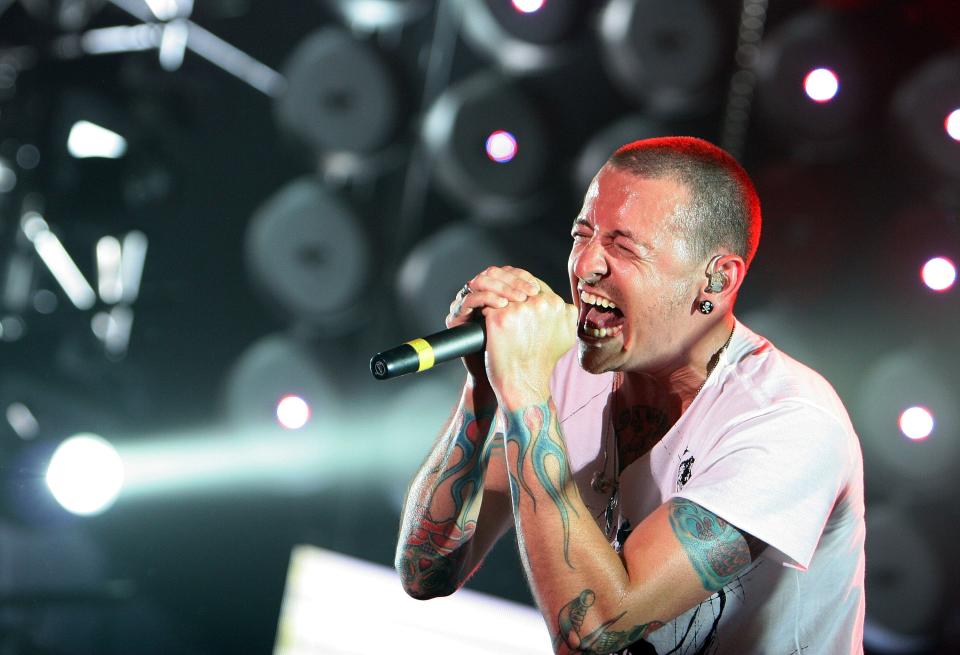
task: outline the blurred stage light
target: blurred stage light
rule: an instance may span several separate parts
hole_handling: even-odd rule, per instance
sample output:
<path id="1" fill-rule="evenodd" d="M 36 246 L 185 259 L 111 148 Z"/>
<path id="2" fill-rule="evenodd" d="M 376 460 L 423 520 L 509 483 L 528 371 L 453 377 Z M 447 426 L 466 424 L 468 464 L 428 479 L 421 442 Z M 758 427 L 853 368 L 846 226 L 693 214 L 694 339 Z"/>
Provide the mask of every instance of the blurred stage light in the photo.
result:
<path id="1" fill-rule="evenodd" d="M 0 193 L 8 193 L 16 187 L 17 181 L 17 177 L 16 173 L 10 165 L 0 156 Z"/>
<path id="2" fill-rule="evenodd" d="M 932 346 L 916 346 L 879 357 L 866 371 L 855 403 L 851 405 L 851 414 L 862 440 L 865 457 L 882 465 L 884 469 L 918 493 L 942 493 L 945 488 L 956 489 L 955 463 L 960 457 L 960 409 L 956 401 L 956 389 L 960 387 L 960 377 L 941 352 Z M 924 441 L 923 447 L 918 447 L 913 439 L 921 439 L 935 428 L 936 432 Z M 884 471 L 874 468 L 874 475 L 880 475 Z"/>
<path id="3" fill-rule="evenodd" d="M 591 4 L 577 0 L 514 0 L 510 3 L 503 0 L 456 0 L 462 12 L 462 23 L 465 41 L 475 50 L 495 63 L 501 70 L 513 73 L 526 73 L 553 67 L 572 61 L 586 45 L 584 25 L 588 24 L 586 17 Z"/>
<path id="4" fill-rule="evenodd" d="M 229 420 L 238 427 L 250 426 L 256 429 L 266 426 L 273 427 L 279 419 L 281 425 L 305 420 L 297 427 L 302 427 L 312 414 L 326 414 L 341 401 L 339 389 L 346 381 L 343 375 L 337 376 L 334 363 L 313 351 L 309 343 L 291 336 L 275 334 L 260 339 L 248 346 L 231 368 L 225 383 L 225 407 Z"/>
<path id="5" fill-rule="evenodd" d="M 446 90 L 430 108 L 424 121 L 423 139 L 432 156 L 434 174 L 442 190 L 474 211 L 478 219 L 493 222 L 516 222 L 540 201 L 535 195 L 547 165 L 547 140 L 540 119 L 534 106 L 521 90 L 496 74 L 480 73 L 464 80 Z M 484 145 L 495 132 L 506 132 L 524 146 L 505 167 L 488 155 Z"/>
<path id="6" fill-rule="evenodd" d="M 953 262 L 946 258 L 942 257 L 938 257 L 928 260 L 924 265 L 921 272 L 921 277 L 925 285 L 932 290 L 939 292 L 943 292 L 949 290 L 954 284 L 956 280 L 957 274 L 956 268 Z"/>
<path id="7" fill-rule="evenodd" d="M 96 257 L 98 276 L 98 290 L 101 300 L 107 304 L 114 304 L 120 301 L 123 296 L 121 274 L 121 245 L 119 240 L 111 236 L 105 236 L 98 240 L 96 247 Z"/>
<path id="8" fill-rule="evenodd" d="M 942 187 L 956 205 L 960 202 L 960 194 L 957 189 L 960 178 L 960 148 L 957 141 L 960 136 L 960 54 L 955 51 L 928 60 L 906 78 L 896 90 L 892 104 L 895 127 L 892 134 L 909 156 L 898 158 L 913 181 L 926 187 L 932 184 Z"/>
<path id="9" fill-rule="evenodd" d="M 536 12 L 543 8 L 546 0 L 512 0 L 512 4 L 517 11 L 523 13 L 527 14 Z"/>
<path id="10" fill-rule="evenodd" d="M 492 160 L 498 163 L 507 163 L 513 160 L 517 153 L 518 146 L 515 137 L 509 132 L 502 130 L 496 130 L 487 138 L 485 146 L 487 156 Z"/>
<path id="11" fill-rule="evenodd" d="M 857 141 L 866 122 L 866 111 L 872 92 L 867 72 L 871 70 L 865 63 L 865 47 L 829 10 L 812 10 L 792 16 L 772 29 L 763 41 L 756 58 L 758 115 L 768 134 L 792 149 L 816 148 L 819 154 L 824 151 L 840 154 Z M 842 80 L 843 93 L 837 92 Z"/>
<path id="12" fill-rule="evenodd" d="M 914 441 L 926 439 L 932 433 L 935 426 L 935 421 L 933 416 L 929 410 L 923 407 L 917 406 L 913 406 L 903 411 L 899 418 L 898 424 L 900 429 L 904 436 Z"/>
<path id="13" fill-rule="evenodd" d="M 123 463 L 115 448 L 107 441 L 93 434 L 78 434 L 64 441 L 54 453 L 46 473 L 46 483 L 57 501 L 70 512 L 79 515 L 93 515 L 101 513 L 111 506 L 116 499 L 123 484 Z"/>
<path id="14" fill-rule="evenodd" d="M 281 127 L 320 152 L 348 152 L 367 153 L 380 149 L 389 143 L 399 121 L 400 99 L 392 73 L 375 47 L 369 42 L 357 40 L 342 29 L 327 27 L 309 35 L 298 44 L 282 69 L 288 81 L 286 91 L 276 99 L 275 115 Z"/>
<path id="15" fill-rule="evenodd" d="M 310 417 L 311 412 L 310 407 L 305 400 L 295 395 L 287 395 L 280 399 L 277 405 L 276 412 L 277 419 L 283 427 L 292 430 L 296 430 L 301 428 L 306 424 Z"/>
<path id="16" fill-rule="evenodd" d="M 86 120 L 82 120 L 74 123 L 70 130 L 67 143 L 68 152 L 74 157 L 79 159 L 97 157 L 111 159 L 118 159 L 126 153 L 127 147 L 127 140 L 117 133 Z"/>
<path id="17" fill-rule="evenodd" d="M 950 137 L 956 141 L 960 141 L 960 109 L 955 109 L 945 118 L 944 125 L 945 129 Z"/>
<path id="18" fill-rule="evenodd" d="M 827 68 L 817 68 L 808 73 L 803 82 L 805 92 L 810 99 L 819 103 L 829 102 L 837 95 L 839 88 L 839 80 L 834 72 Z"/>
<path id="19" fill-rule="evenodd" d="M 442 329 L 451 302 L 462 284 L 490 265 L 501 265 L 509 261 L 507 254 L 488 232 L 477 226 L 466 223 L 451 223 L 425 238 L 408 254 L 397 275 L 397 290 L 400 310 L 406 326 L 415 334 L 430 334 Z"/>
<path id="20" fill-rule="evenodd" d="M 30 440 L 36 437 L 39 431 L 39 423 L 31 410 L 23 402 L 13 402 L 8 405 L 6 412 L 7 421 L 18 437 L 24 440 Z"/>
<path id="21" fill-rule="evenodd" d="M 679 115 L 701 114 L 710 110 L 720 95 L 717 91 L 718 75 L 725 61 L 723 29 L 713 3 L 706 0 L 675 0 L 669 3 L 658 0 L 610 0 L 602 11 L 600 25 L 604 62 L 613 82 L 625 93 L 658 117 L 667 118 Z"/>
<path id="22" fill-rule="evenodd" d="M 326 2 L 352 29 L 370 32 L 399 27 L 422 18 L 429 13 L 431 4 L 430 0 L 326 0 Z"/>
<path id="23" fill-rule="evenodd" d="M 370 275 L 371 258 L 369 242 L 358 217 L 333 193 L 311 176 L 289 182 L 256 210 L 248 226 L 245 241 L 246 264 L 255 287 L 285 318 L 321 330 L 326 334 L 338 334 L 357 330 L 362 319 L 371 313 L 361 313 L 365 288 Z"/>
<path id="24" fill-rule="evenodd" d="M 79 309 L 85 310 L 93 307 L 96 301 L 96 294 L 59 239 L 50 229 L 45 220 L 35 212 L 26 212 L 21 219 L 21 228 L 24 234 L 33 244 L 35 251 L 74 305 Z"/>

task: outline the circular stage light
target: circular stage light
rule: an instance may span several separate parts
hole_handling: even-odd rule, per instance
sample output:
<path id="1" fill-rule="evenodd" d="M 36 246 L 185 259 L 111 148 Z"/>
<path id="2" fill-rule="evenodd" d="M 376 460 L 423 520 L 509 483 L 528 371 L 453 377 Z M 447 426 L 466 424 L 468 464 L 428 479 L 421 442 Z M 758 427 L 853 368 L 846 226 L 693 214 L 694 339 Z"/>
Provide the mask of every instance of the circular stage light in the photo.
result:
<path id="1" fill-rule="evenodd" d="M 509 132 L 502 130 L 496 130 L 487 138 L 485 146 L 487 156 L 492 160 L 498 163 L 507 163 L 513 160 L 517 153 L 517 142 L 514 136 Z"/>
<path id="2" fill-rule="evenodd" d="M 959 108 L 952 111 L 946 118 L 944 122 L 945 129 L 948 135 L 953 139 L 960 142 L 960 108 Z"/>
<path id="3" fill-rule="evenodd" d="M 593 4 L 579 0 L 513 0 L 509 3 L 502 0 L 454 0 L 462 15 L 463 36 L 469 46 L 505 71 L 523 73 L 551 68 L 580 59 L 586 49 L 588 32 L 583 26 L 590 24 L 587 16 Z"/>
<path id="4" fill-rule="evenodd" d="M 512 0 L 513 7 L 519 12 L 527 14 L 534 13 L 542 9 L 545 3 L 545 0 Z"/>
<path id="5" fill-rule="evenodd" d="M 340 368 L 339 353 L 315 350 L 315 346 L 304 340 L 287 334 L 272 334 L 264 337 L 250 344 L 231 367 L 224 385 L 224 407 L 231 423 L 242 429 L 246 426 L 256 430 L 276 425 L 275 421 L 285 428 L 295 430 L 307 425 L 314 413 L 327 413 L 341 403 L 340 390 L 350 382 Z"/>
<path id="6" fill-rule="evenodd" d="M 421 241 L 407 256 L 398 273 L 397 280 L 398 306 L 411 333 L 420 334 L 430 334 L 443 328 L 443 321 L 452 300 L 462 284 L 487 267 L 493 265 L 501 265 L 511 260 L 506 252 L 487 231 L 471 223 L 458 222 L 449 224 Z"/>
<path id="7" fill-rule="evenodd" d="M 946 258 L 942 257 L 935 257 L 926 262 L 922 269 L 921 274 L 922 279 L 925 285 L 933 291 L 942 292 L 949 290 L 954 285 L 957 275 L 956 267 L 953 262 Z"/>
<path id="8" fill-rule="evenodd" d="M 913 406 L 903 411 L 899 418 L 898 424 L 903 435 L 912 440 L 916 441 L 926 439 L 933 431 L 935 425 L 935 421 L 931 412 L 924 407 L 918 406 Z"/>
<path id="9" fill-rule="evenodd" d="M 369 152 L 379 149 L 389 142 L 398 121 L 400 101 L 392 73 L 376 49 L 368 43 L 354 39 L 348 32 L 335 28 L 326 28 L 308 36 L 296 48 L 282 70 L 289 83 L 286 92 L 277 98 L 276 117 L 281 126 L 321 152 Z"/>
<path id="10" fill-rule="evenodd" d="M 548 163 L 548 142 L 539 114 L 533 103 L 518 87 L 499 75 L 483 72 L 466 79 L 447 89 L 430 108 L 424 120 L 422 138 L 433 161 L 432 169 L 441 190 L 470 209 L 477 220 L 497 223 L 516 222 L 529 216 L 540 200 L 537 194 Z M 518 143 L 524 144 L 522 150 L 515 149 Z"/>
<path id="11" fill-rule="evenodd" d="M 909 178 L 924 187 L 941 183 L 945 192 L 957 200 L 957 182 L 960 178 L 960 83 L 960 53 L 955 51 L 926 61 L 903 81 L 895 92 L 892 105 L 896 128 L 890 133 L 906 151 L 901 159 Z"/>
<path id="12" fill-rule="evenodd" d="M 729 56 L 724 50 L 724 29 L 714 3 L 706 0 L 675 0 L 671 2 L 656 0 L 610 0 L 603 9 L 600 19 L 601 46 L 605 65 L 615 85 L 659 118 L 670 118 L 679 115 L 701 114 L 711 109 L 721 94 L 716 93 L 720 69 Z"/>
<path id="13" fill-rule="evenodd" d="M 276 414 L 278 421 L 282 427 L 292 430 L 296 430 L 301 428 L 306 424 L 310 417 L 311 411 L 310 407 L 304 399 L 295 395 L 287 395 L 280 399 L 277 405 Z"/>
<path id="14" fill-rule="evenodd" d="M 861 438 L 865 458 L 874 462 L 875 476 L 887 476 L 889 484 L 908 484 L 915 493 L 936 496 L 956 487 L 954 464 L 960 456 L 960 415 L 956 402 L 957 374 L 938 348 L 927 344 L 889 353 L 879 358 L 863 372 L 860 392 L 851 406 L 851 416 Z M 918 447 L 916 441 L 924 439 L 923 447 Z"/>
<path id="15" fill-rule="evenodd" d="M 836 74 L 831 70 L 827 68 L 817 68 L 809 72 L 803 82 L 805 91 L 808 97 L 815 102 L 822 103 L 829 102 L 836 96 L 839 89 L 839 80 Z"/>
<path id="16" fill-rule="evenodd" d="M 56 500 L 71 513 L 79 515 L 94 515 L 103 512 L 114 503 L 122 487 L 124 474 L 122 460 L 113 446 L 101 437 L 91 434 L 78 434 L 64 441 L 54 452 L 46 473 L 46 483 Z"/>
<path id="17" fill-rule="evenodd" d="M 777 25 L 766 35 L 755 60 L 757 79 L 757 115 L 769 135 L 793 150 L 808 150 L 815 145 L 818 154 L 843 154 L 862 137 L 867 107 L 873 95 L 872 69 L 866 65 L 865 56 L 869 46 L 861 42 L 836 15 L 828 10 L 817 9 L 800 13 Z M 842 82 L 843 92 L 837 93 Z"/>
<path id="18" fill-rule="evenodd" d="M 247 267 L 255 287 L 284 317 L 320 330 L 328 336 L 357 329 L 363 295 L 370 272 L 371 255 L 368 239 L 353 211 L 332 192 L 310 176 L 293 181 L 278 191 L 256 210 L 248 226 L 245 243 Z"/>

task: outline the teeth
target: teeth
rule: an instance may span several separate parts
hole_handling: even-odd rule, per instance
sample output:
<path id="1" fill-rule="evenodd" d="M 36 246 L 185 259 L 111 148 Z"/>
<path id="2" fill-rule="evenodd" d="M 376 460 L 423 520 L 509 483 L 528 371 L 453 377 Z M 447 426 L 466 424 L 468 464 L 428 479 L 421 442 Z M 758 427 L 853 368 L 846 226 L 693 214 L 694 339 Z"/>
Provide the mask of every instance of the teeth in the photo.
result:
<path id="1" fill-rule="evenodd" d="M 602 338 L 615 336 L 621 333 L 621 325 L 609 328 L 593 328 L 585 327 L 584 330 L 586 334 L 595 338 Z"/>
<path id="2" fill-rule="evenodd" d="M 585 291 L 581 291 L 580 297 L 582 301 L 592 305 L 600 306 L 606 308 L 616 308 L 615 304 L 607 299 L 596 296 Z"/>

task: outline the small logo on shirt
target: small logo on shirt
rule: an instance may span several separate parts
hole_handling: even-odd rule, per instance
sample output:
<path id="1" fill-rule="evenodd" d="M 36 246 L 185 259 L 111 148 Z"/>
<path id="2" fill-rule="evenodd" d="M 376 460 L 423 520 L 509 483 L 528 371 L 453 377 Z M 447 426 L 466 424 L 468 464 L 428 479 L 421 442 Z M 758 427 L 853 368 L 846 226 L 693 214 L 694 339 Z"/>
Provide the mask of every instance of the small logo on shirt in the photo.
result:
<path id="1" fill-rule="evenodd" d="M 677 485 L 677 491 L 683 490 L 683 488 L 692 477 L 692 467 L 695 462 L 695 457 L 691 455 L 685 459 L 681 459 L 678 470 Z M 682 458 L 690 452 L 686 448 L 680 458 Z"/>

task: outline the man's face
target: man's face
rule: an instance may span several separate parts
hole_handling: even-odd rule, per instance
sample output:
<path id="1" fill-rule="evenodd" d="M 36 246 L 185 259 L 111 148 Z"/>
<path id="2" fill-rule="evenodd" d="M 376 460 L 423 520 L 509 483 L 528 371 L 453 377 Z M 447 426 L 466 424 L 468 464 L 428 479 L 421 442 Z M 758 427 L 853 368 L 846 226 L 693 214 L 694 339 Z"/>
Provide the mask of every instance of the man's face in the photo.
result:
<path id="1" fill-rule="evenodd" d="M 687 242 L 674 224 L 675 211 L 687 203 L 688 192 L 685 186 L 671 178 L 645 179 L 607 165 L 598 173 L 586 195 L 583 207 L 573 226 L 573 244 L 568 263 L 574 303 L 579 308 L 578 343 L 581 367 L 592 373 L 620 370 L 663 375 L 686 363 L 685 354 L 696 339 L 698 326 L 693 315 L 700 284 L 704 281 L 700 262 L 692 261 Z M 616 309 L 602 307 L 612 301 Z"/>

